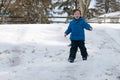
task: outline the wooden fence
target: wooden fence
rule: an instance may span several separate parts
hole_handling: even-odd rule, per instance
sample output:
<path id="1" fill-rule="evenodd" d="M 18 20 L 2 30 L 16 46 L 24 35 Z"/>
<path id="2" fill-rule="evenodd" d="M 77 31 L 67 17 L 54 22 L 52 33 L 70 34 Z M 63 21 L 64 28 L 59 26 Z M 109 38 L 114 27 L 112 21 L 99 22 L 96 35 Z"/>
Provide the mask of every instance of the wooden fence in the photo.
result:
<path id="1" fill-rule="evenodd" d="M 95 17 L 97 18 L 88 19 L 87 22 L 92 23 L 120 23 L 120 17 Z M 51 20 L 51 18 L 56 19 L 65 19 L 67 20 L 65 21 L 51 21 L 54 23 L 67 23 L 71 21 L 66 19 L 70 19 L 73 17 L 49 17 Z"/>
<path id="2" fill-rule="evenodd" d="M 93 23 L 120 23 L 120 17 L 98 17 L 96 18 L 95 18 L 88 20 L 88 22 Z"/>
<path id="3" fill-rule="evenodd" d="M 12 17 L 8 17 L 4 16 L 6 17 L 1 18 L 3 17 L 0 17 L 0 24 L 16 24 L 27 23 L 26 18 L 22 17 L 14 17 L 10 16 Z"/>
<path id="4" fill-rule="evenodd" d="M 87 20 L 87 22 L 92 23 L 120 23 L 120 17 L 96 17 L 98 18 L 94 18 Z M 27 19 L 24 17 L 4 17 L 2 21 L 2 19 L 0 16 L 0 24 L 6 24 L 4 23 L 9 24 L 22 24 L 27 23 Z M 69 21 L 73 18 L 71 17 L 49 17 L 48 17 L 50 21 L 51 19 L 51 23 L 66 23 L 71 22 Z"/>

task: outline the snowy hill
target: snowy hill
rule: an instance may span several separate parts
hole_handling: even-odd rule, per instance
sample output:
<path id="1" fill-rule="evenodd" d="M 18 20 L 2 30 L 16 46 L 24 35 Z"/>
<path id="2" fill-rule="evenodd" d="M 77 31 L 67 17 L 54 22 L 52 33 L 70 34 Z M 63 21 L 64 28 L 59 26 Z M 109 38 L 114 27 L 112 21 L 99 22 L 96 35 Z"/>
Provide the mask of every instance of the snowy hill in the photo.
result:
<path id="1" fill-rule="evenodd" d="M 9 25 L 5 24 L 7 25 L 0 25 L 0 80 L 120 80 L 120 24 L 91 24 L 91 26 L 95 29 L 91 32 L 86 30 L 86 45 L 89 55 L 88 59 L 87 61 L 83 61 L 80 55 L 80 53 L 78 50 L 77 57 L 74 63 L 69 63 L 67 60 L 69 53 L 69 47 L 66 46 L 70 43 L 69 38 L 70 37 L 64 38 L 63 36 L 64 32 L 68 25 L 69 24 L 33 24 L 13 25 Z"/>
<path id="2" fill-rule="evenodd" d="M 120 23 L 120 11 L 116 11 L 116 12 L 107 13 L 99 16 L 97 18 L 93 18 L 89 20 L 89 22 L 93 22 L 94 23 L 95 22 L 100 23 L 104 22 L 102 23 Z"/>

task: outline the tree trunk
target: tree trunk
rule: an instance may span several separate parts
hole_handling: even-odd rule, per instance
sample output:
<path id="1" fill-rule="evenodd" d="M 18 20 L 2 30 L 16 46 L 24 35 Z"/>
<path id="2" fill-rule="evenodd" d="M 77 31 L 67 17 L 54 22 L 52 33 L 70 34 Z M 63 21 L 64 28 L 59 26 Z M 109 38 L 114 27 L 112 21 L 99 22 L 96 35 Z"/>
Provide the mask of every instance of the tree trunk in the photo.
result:
<path id="1" fill-rule="evenodd" d="M 89 5 L 91 0 L 78 0 L 78 7 L 77 5 L 78 9 L 82 10 L 81 11 L 81 16 L 85 17 L 86 13 L 88 10 Z"/>

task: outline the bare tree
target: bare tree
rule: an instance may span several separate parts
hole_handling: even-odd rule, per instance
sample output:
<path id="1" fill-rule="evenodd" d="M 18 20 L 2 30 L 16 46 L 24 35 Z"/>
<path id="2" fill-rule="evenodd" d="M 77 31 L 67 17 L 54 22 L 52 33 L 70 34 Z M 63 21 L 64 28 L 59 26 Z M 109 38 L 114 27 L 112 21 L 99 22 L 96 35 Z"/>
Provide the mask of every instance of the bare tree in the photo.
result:
<path id="1" fill-rule="evenodd" d="M 119 11 L 120 9 L 120 1 L 118 0 L 96 0 L 96 6 L 95 6 L 99 12 L 99 14 L 101 14 L 111 12 Z"/>
<path id="2" fill-rule="evenodd" d="M 5 15 L 7 12 L 12 0 L 1 0 L 0 7 L 1 14 L 2 14 L 1 18 L 3 25 L 4 23 L 5 18 L 4 20 L 5 16 Z"/>
<path id="3" fill-rule="evenodd" d="M 83 17 L 87 17 L 85 16 L 87 11 L 88 11 L 88 8 L 90 4 L 91 0 L 78 0 L 78 3 L 77 8 L 81 10 L 81 14 Z"/>
<path id="4" fill-rule="evenodd" d="M 2 9 L 3 16 L 7 11 L 9 14 L 9 16 L 16 17 L 24 17 L 28 24 L 29 23 L 50 23 L 49 19 L 48 18 L 49 15 L 52 10 L 52 0 L 1 0 L 1 3 L 0 10 Z"/>

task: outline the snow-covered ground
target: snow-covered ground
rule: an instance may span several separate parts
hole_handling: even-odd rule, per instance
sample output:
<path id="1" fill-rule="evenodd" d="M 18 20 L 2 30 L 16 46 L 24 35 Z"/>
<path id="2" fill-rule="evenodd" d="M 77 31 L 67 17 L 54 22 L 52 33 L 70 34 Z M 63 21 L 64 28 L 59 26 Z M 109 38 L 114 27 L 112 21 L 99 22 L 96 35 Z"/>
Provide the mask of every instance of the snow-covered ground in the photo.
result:
<path id="1" fill-rule="evenodd" d="M 86 45 L 89 56 L 87 61 L 82 61 L 81 56 L 79 51 L 77 52 L 77 56 L 75 62 L 70 64 L 67 60 L 69 53 L 69 48 L 71 48 L 66 46 L 70 43 L 69 38 L 69 36 L 66 38 L 63 37 L 64 32 L 68 25 L 69 24 L 37 24 L 9 25 L 5 24 L 7 25 L 0 25 L 0 80 L 120 80 L 120 24 L 92 24 L 90 25 L 94 28 L 92 32 L 90 31 L 86 31 Z"/>

